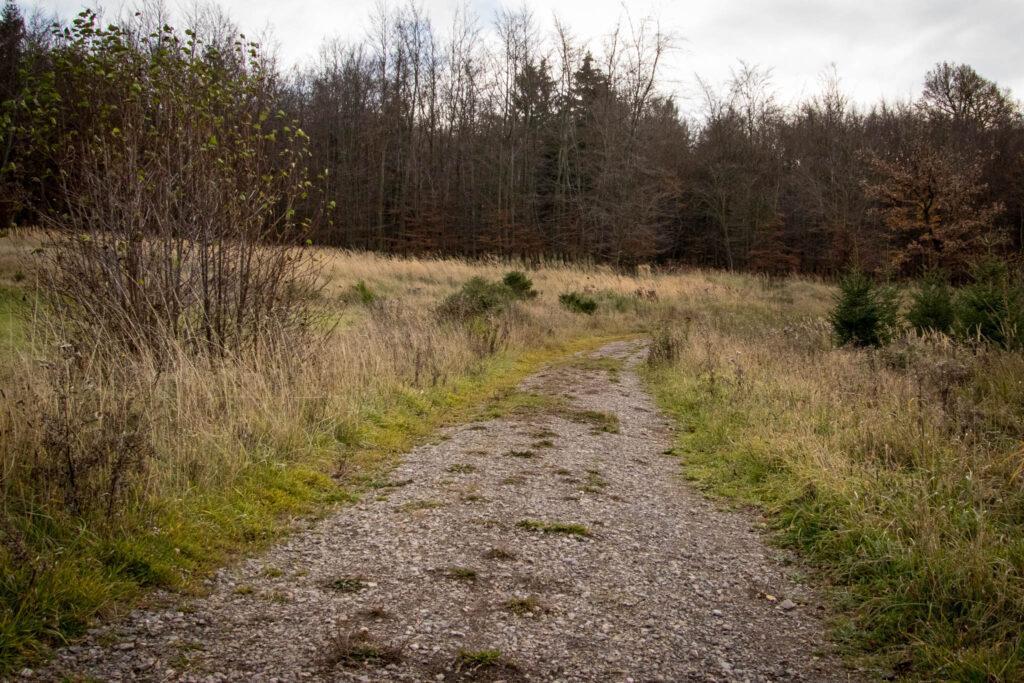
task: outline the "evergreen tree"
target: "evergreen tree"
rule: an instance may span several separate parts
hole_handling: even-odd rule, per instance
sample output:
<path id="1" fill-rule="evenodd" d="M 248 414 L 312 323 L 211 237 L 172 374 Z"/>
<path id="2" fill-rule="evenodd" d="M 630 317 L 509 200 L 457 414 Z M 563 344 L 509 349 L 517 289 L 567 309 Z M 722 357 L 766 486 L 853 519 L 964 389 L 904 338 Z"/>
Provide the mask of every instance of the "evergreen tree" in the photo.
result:
<path id="1" fill-rule="evenodd" d="M 869 346 L 882 347 L 890 341 L 897 329 L 898 304 L 895 291 L 888 287 L 879 287 L 869 277 L 858 271 L 852 271 L 839 281 L 840 292 L 836 299 L 836 307 L 829 316 L 837 341 L 841 346 L 849 344 L 862 347 Z"/>
<path id="2" fill-rule="evenodd" d="M 9 0 L 5 4 L 0 15 L 0 100 L 5 102 L 14 98 L 21 90 L 20 77 L 21 58 L 24 50 L 25 22 L 17 5 Z"/>

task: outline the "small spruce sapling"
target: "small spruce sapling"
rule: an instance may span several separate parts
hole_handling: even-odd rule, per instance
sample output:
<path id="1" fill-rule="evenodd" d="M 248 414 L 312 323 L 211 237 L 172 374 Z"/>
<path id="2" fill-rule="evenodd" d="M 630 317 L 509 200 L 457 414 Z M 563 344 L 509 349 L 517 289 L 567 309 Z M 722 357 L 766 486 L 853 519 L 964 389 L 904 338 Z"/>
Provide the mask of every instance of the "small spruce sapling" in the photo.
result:
<path id="1" fill-rule="evenodd" d="M 836 307 L 829 316 L 838 344 L 842 346 L 849 344 L 861 347 L 871 346 L 880 347 L 890 342 L 899 328 L 898 321 L 898 304 L 896 292 L 892 287 L 876 285 L 871 279 L 861 272 L 853 270 L 839 281 L 840 293 L 835 297 Z"/>

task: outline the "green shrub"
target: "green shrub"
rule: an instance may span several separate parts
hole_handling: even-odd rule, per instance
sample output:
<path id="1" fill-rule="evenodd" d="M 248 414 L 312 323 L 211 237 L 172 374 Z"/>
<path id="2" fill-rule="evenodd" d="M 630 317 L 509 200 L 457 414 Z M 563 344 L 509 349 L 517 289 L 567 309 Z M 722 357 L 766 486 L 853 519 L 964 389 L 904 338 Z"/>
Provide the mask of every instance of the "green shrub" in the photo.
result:
<path id="1" fill-rule="evenodd" d="M 972 266 L 973 282 L 961 289 L 956 299 L 955 311 L 957 319 L 956 330 L 962 336 L 968 339 L 979 339 L 1008 348 L 1020 348 L 1024 342 L 1024 297 L 1021 290 L 1021 283 L 1013 277 L 1005 263 L 991 262 Z"/>
<path id="2" fill-rule="evenodd" d="M 572 292 L 563 294 L 559 296 L 559 302 L 565 308 L 576 313 L 593 314 L 597 308 L 597 302 L 592 298 L 580 294 L 576 292 Z"/>
<path id="3" fill-rule="evenodd" d="M 363 280 L 361 280 L 352 286 L 352 290 L 360 302 L 365 305 L 368 305 L 374 302 L 379 296 L 370 290 Z"/>
<path id="4" fill-rule="evenodd" d="M 481 277 L 474 277 L 464 283 L 459 291 L 446 297 L 439 307 L 438 312 L 441 317 L 456 320 L 468 320 L 475 317 L 501 313 L 505 307 L 513 298 L 511 290 L 502 283 L 492 283 Z"/>
<path id="5" fill-rule="evenodd" d="M 955 321 L 955 314 L 951 290 L 944 277 L 939 272 L 930 272 L 925 274 L 912 296 L 912 302 L 906 317 L 912 326 L 919 332 L 933 331 L 947 334 L 951 332 Z"/>
<path id="6" fill-rule="evenodd" d="M 879 287 L 870 278 L 858 271 L 851 271 L 839 282 L 840 292 L 836 297 L 836 307 L 829 316 L 839 346 L 850 344 L 856 346 L 882 346 L 888 343 L 898 329 L 898 304 L 895 290 L 890 287 Z"/>
<path id="7" fill-rule="evenodd" d="M 533 289 L 533 282 L 523 273 L 519 271 L 511 271 L 505 275 L 502 282 L 509 291 L 513 298 L 523 300 L 535 298 L 539 293 Z"/>

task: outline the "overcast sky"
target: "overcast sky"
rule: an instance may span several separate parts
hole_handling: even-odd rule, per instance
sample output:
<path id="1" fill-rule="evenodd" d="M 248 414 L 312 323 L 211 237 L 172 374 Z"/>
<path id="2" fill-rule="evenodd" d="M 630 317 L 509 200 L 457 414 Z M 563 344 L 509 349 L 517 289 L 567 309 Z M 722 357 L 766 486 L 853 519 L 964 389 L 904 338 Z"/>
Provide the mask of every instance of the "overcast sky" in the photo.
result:
<path id="1" fill-rule="evenodd" d="M 924 74 L 939 61 L 967 62 L 981 74 L 1012 91 L 1017 100 L 1024 96 L 1024 0 L 705 0 L 697 3 L 668 0 L 557 0 L 548 3 L 516 0 L 506 6 L 531 8 L 541 26 L 549 30 L 556 15 L 599 53 L 602 36 L 628 15 L 635 21 L 647 16 L 657 18 L 663 30 L 677 36 L 678 47 L 661 72 L 665 88 L 676 92 L 682 109 L 692 113 L 700 108 L 695 74 L 715 85 L 725 82 L 740 60 L 771 69 L 778 100 L 785 105 L 820 91 L 821 74 L 834 62 L 844 90 L 859 104 L 914 97 L 920 92 Z M 222 0 L 221 4 L 245 32 L 253 34 L 270 26 L 285 63 L 300 62 L 313 54 L 326 36 L 357 39 L 365 33 L 376 0 Z M 443 33 L 461 0 L 421 0 L 436 29 Z M 66 18 L 96 0 L 51 0 L 37 4 Z M 491 24 L 502 3 L 495 0 L 464 0 L 485 25 Z M 113 0 L 99 4 L 114 9 L 128 3 Z M 405 0 L 389 0 L 393 7 Z M 171 8 L 179 0 L 167 0 Z"/>

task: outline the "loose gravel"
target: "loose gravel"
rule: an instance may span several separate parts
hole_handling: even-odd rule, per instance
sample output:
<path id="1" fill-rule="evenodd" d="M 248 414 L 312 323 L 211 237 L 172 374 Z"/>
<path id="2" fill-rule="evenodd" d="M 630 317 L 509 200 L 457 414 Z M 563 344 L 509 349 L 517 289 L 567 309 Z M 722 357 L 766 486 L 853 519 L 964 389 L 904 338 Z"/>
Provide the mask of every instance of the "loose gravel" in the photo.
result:
<path id="1" fill-rule="evenodd" d="M 413 451 L 391 474 L 390 484 L 260 555 L 216 573 L 201 598 L 156 593 L 152 606 L 91 631 L 83 642 L 62 649 L 48 668 L 32 673 L 33 678 L 178 681 L 456 681 L 862 681 L 861 673 L 844 668 L 826 641 L 821 600 L 784 553 L 763 543 L 752 514 L 721 510 L 684 482 L 679 460 L 667 454 L 672 430 L 630 369 L 645 356 L 643 342 L 611 343 L 590 356 L 624 361 L 624 370 L 584 369 L 586 363 L 559 365 L 526 379 L 519 390 L 562 397 L 565 402 L 559 410 L 525 411 L 444 431 L 439 442 Z M 583 411 L 596 411 L 618 418 L 618 433 L 613 422 Z"/>

